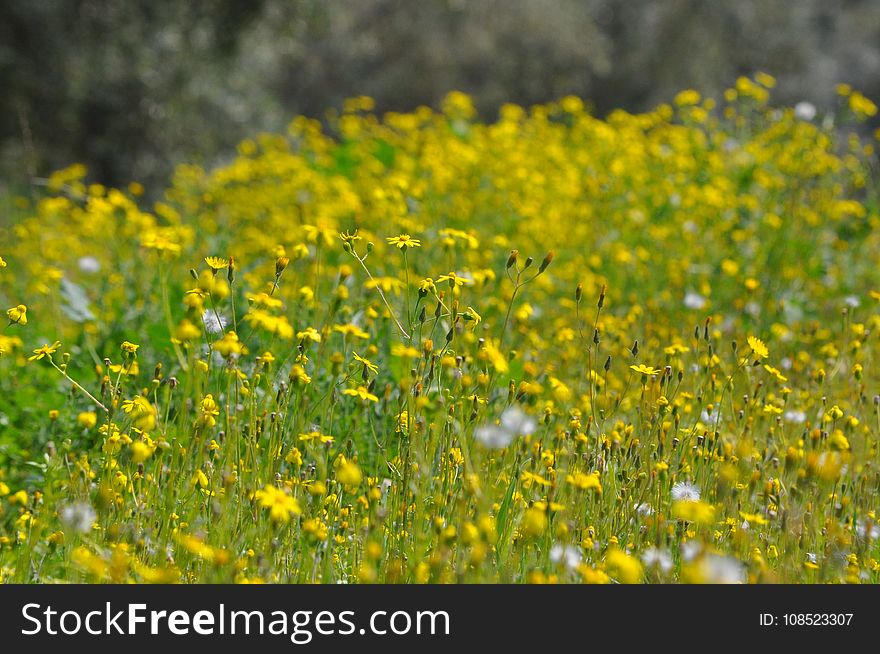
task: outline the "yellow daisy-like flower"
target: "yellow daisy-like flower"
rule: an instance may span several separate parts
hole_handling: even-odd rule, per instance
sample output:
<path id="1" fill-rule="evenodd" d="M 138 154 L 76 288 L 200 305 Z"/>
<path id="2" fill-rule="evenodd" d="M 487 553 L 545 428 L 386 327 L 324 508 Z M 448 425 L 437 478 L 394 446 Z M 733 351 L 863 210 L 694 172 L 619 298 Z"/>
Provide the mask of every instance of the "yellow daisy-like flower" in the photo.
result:
<path id="1" fill-rule="evenodd" d="M 635 365 L 630 365 L 630 369 L 638 373 L 645 375 L 651 376 L 656 375 L 661 373 L 661 370 L 642 364 Z"/>
<path id="2" fill-rule="evenodd" d="M 348 243 L 352 243 L 357 240 L 362 240 L 362 237 L 358 235 L 358 230 L 356 229 L 352 232 L 340 232 L 339 236 L 342 241 Z"/>
<path id="3" fill-rule="evenodd" d="M 5 312 L 11 324 L 27 325 L 27 306 L 23 304 L 16 305 L 18 306 L 10 308 Z"/>
<path id="4" fill-rule="evenodd" d="M 449 282 L 450 287 L 457 287 L 462 286 L 469 283 L 469 280 L 459 275 L 454 272 L 450 272 L 445 275 L 441 275 L 437 280 L 438 284 L 445 281 Z"/>
<path id="5" fill-rule="evenodd" d="M 4 268 L 7 267 L 7 263 L 6 262 L 3 258 L 4 257 L 0 256 L 0 268 Z"/>
<path id="6" fill-rule="evenodd" d="M 225 258 L 213 256 L 209 256 L 204 259 L 205 262 L 214 273 L 227 268 L 229 265 L 229 260 Z"/>
<path id="7" fill-rule="evenodd" d="M 291 517 L 301 513 L 301 509 L 296 499 L 292 497 L 282 490 L 267 484 L 263 489 L 256 491 L 255 497 L 262 507 L 269 509 L 270 519 L 275 522 L 287 523 Z"/>
<path id="8" fill-rule="evenodd" d="M 358 397 L 362 400 L 367 400 L 375 402 L 378 402 L 378 397 L 375 395 L 369 392 L 367 388 L 363 386 L 360 386 L 355 389 L 345 389 L 342 394 L 351 396 Z"/>
<path id="9" fill-rule="evenodd" d="M 322 339 L 320 332 L 316 329 L 312 327 L 308 327 L 304 330 L 300 331 L 296 333 L 296 338 L 301 341 L 311 341 L 315 343 L 320 343 Z"/>
<path id="10" fill-rule="evenodd" d="M 769 357 L 769 351 L 765 343 L 759 338 L 752 336 L 747 336 L 747 342 L 751 350 L 758 358 L 763 359 Z"/>
<path id="11" fill-rule="evenodd" d="M 148 400 L 142 396 L 138 396 L 133 399 L 123 401 L 122 408 L 124 412 L 133 416 L 143 416 L 151 414 L 154 410 L 152 406 Z"/>
<path id="12" fill-rule="evenodd" d="M 420 240 L 414 238 L 407 234 L 402 234 L 398 236 L 386 238 L 388 244 L 396 246 L 400 249 L 404 249 L 408 247 L 421 247 L 421 243 Z"/>
<path id="13" fill-rule="evenodd" d="M 357 361 L 364 365 L 365 368 L 374 373 L 378 373 L 379 368 L 369 360 L 365 358 L 360 356 L 357 352 L 353 352 L 353 358 Z"/>
<path id="14" fill-rule="evenodd" d="M 134 354 L 139 349 L 139 345 L 128 341 L 124 341 L 121 345 L 121 349 L 126 353 L 130 354 Z"/>
<path id="15" fill-rule="evenodd" d="M 29 361 L 41 360 L 45 357 L 49 357 L 57 351 L 61 344 L 60 341 L 55 341 L 52 345 L 46 344 L 37 349 L 33 350 L 33 355 L 28 358 Z"/>

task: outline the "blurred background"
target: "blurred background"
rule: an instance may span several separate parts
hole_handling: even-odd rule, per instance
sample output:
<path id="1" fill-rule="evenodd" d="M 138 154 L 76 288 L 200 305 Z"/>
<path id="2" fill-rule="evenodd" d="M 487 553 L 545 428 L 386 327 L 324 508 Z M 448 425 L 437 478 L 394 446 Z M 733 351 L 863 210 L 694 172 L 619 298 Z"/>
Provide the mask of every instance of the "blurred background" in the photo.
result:
<path id="1" fill-rule="evenodd" d="M 618 106 L 633 111 L 647 110 L 688 86 L 716 96 L 739 76 L 761 70 L 779 78 L 773 101 L 788 104 L 806 100 L 821 108 L 835 102 L 834 84 L 846 81 L 875 100 L 880 96 L 880 1 L 860 0 L 417 0 L 0 0 L 0 186 L 9 186 L 77 161 L 88 164 L 91 180 L 120 185 L 133 180 L 163 185 L 175 164 L 186 160 L 210 166 L 230 156 L 237 141 L 262 130 L 283 131 L 295 113 L 319 117 L 348 97 L 365 94 L 376 98 L 378 110 L 408 110 L 422 104 L 435 106 L 450 89 L 472 93 L 483 117 L 491 120 L 501 102 L 540 103 L 573 93 L 585 98 L 598 116 Z"/>

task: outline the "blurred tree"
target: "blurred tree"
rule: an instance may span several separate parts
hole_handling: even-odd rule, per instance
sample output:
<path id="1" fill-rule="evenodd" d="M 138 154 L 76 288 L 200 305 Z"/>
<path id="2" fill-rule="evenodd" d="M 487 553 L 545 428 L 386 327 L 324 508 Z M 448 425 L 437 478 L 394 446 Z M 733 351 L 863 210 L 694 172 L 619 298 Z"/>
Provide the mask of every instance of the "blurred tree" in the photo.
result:
<path id="1" fill-rule="evenodd" d="M 836 82 L 849 82 L 876 99 L 880 94 L 880 3 L 867 0 L 746 0 L 710 2 L 703 0 L 465 0 L 196 0 L 186 3 L 158 0 L 3 0 L 0 11 L 0 179 L 26 179 L 78 160 L 89 164 L 93 178 L 110 183 L 162 180 L 181 159 L 212 164 L 240 139 L 259 130 L 281 130 L 295 113 L 320 116 L 347 97 L 364 93 L 376 98 L 379 110 L 408 110 L 420 104 L 436 105 L 447 91 L 458 88 L 474 95 L 479 109 L 490 118 L 501 102 L 537 103 L 572 93 L 585 97 L 600 114 L 617 107 L 640 111 L 670 99 L 676 91 L 689 86 L 716 95 L 739 75 L 763 70 L 779 76 L 779 102 L 811 101 L 820 106 L 832 104 Z"/>

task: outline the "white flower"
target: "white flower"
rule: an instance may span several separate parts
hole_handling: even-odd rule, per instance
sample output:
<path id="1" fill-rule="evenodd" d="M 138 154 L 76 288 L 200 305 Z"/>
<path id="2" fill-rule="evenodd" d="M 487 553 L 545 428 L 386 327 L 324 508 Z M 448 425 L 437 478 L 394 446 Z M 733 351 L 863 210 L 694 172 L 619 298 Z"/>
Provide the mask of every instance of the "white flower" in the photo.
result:
<path id="1" fill-rule="evenodd" d="M 209 333 L 218 334 L 223 332 L 228 323 L 225 317 L 221 316 L 214 311 L 207 308 L 202 315 L 202 319 L 206 329 Z"/>
<path id="2" fill-rule="evenodd" d="M 537 427 L 536 421 L 525 413 L 517 406 L 510 406 L 502 412 L 499 425 L 489 424 L 478 427 L 474 433 L 475 438 L 487 447 L 497 449 L 504 448 L 511 444 L 516 437 L 532 434 Z"/>
<path id="3" fill-rule="evenodd" d="M 880 538 L 880 525 L 872 522 L 867 523 L 861 519 L 856 522 L 856 531 L 860 538 L 866 538 L 870 540 L 875 540 Z"/>
<path id="4" fill-rule="evenodd" d="M 698 565 L 701 573 L 701 577 L 704 583 L 715 584 L 740 584 L 746 581 L 745 569 L 743 565 L 739 560 L 732 557 L 712 554 L 708 554 L 701 559 Z"/>
<path id="5" fill-rule="evenodd" d="M 656 567 L 665 573 L 670 571 L 673 566 L 673 561 L 671 555 L 666 551 L 655 548 L 649 548 L 643 552 L 641 558 L 644 565 L 649 568 Z"/>
<path id="6" fill-rule="evenodd" d="M 806 416 L 805 412 L 801 411 L 792 410 L 784 411 L 783 417 L 786 422 L 797 424 L 803 424 L 806 420 Z"/>
<path id="7" fill-rule="evenodd" d="M 721 419 L 720 411 L 716 410 L 710 414 L 707 409 L 703 409 L 700 416 L 700 421 L 706 424 L 715 424 L 716 422 L 720 423 Z"/>
<path id="8" fill-rule="evenodd" d="M 513 441 L 514 434 L 507 430 L 497 425 L 484 425 L 476 429 L 474 433 L 476 439 L 488 448 L 499 449 L 506 447 Z"/>
<path id="9" fill-rule="evenodd" d="M 91 529 L 97 517 L 95 511 L 91 505 L 87 503 L 79 502 L 66 505 L 61 510 L 59 514 L 60 521 L 68 528 L 81 533 L 88 533 Z"/>
<path id="10" fill-rule="evenodd" d="M 706 306 L 707 302 L 706 298 L 699 294 L 694 292 L 687 292 L 684 299 L 684 304 L 686 308 L 691 309 L 698 310 L 702 309 Z"/>
<path id="11" fill-rule="evenodd" d="M 553 563 L 558 563 L 563 562 L 568 569 L 575 569 L 581 562 L 581 556 L 576 547 L 568 545 L 555 544 L 550 551 L 550 558 Z"/>
<path id="12" fill-rule="evenodd" d="M 798 119 L 806 121 L 811 121 L 817 116 L 817 108 L 811 103 L 806 101 L 802 101 L 795 104 L 794 111 L 795 115 Z"/>
<path id="13" fill-rule="evenodd" d="M 78 266 L 81 271 L 87 273 L 96 273 L 100 271 L 101 265 L 98 259 L 92 256 L 84 256 L 78 259 Z"/>
<path id="14" fill-rule="evenodd" d="M 682 559 L 685 561 L 692 561 L 698 556 L 702 549 L 701 544 L 695 540 L 691 540 L 681 544 Z"/>
<path id="15" fill-rule="evenodd" d="M 700 489 L 689 482 L 679 482 L 674 485 L 671 490 L 672 499 L 675 501 L 696 502 L 700 500 Z"/>
<path id="16" fill-rule="evenodd" d="M 512 432 L 516 435 L 524 436 L 532 434 L 538 426 L 535 420 L 526 414 L 516 406 L 510 406 L 502 413 L 500 421 L 502 427 Z"/>

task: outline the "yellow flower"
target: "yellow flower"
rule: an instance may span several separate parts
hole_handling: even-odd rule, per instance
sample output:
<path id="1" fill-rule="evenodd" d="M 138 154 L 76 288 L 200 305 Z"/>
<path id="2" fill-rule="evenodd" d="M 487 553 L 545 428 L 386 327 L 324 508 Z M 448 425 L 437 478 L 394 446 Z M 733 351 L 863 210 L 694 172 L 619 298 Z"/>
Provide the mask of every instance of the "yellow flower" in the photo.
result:
<path id="1" fill-rule="evenodd" d="M 304 330 L 300 331 L 296 333 L 296 338 L 301 341 L 311 341 L 315 343 L 320 343 L 322 339 L 320 332 L 312 327 L 308 327 Z"/>
<path id="2" fill-rule="evenodd" d="M 255 497 L 262 507 L 269 509 L 270 519 L 275 522 L 287 523 L 291 517 L 300 514 L 301 510 L 297 500 L 289 495 L 284 491 L 273 486 L 266 484 L 263 489 L 256 491 Z"/>
<path id="3" fill-rule="evenodd" d="M 467 311 L 462 313 L 461 315 L 464 320 L 472 323 L 471 327 L 474 328 L 482 322 L 482 316 L 472 307 L 468 305 Z"/>
<path id="4" fill-rule="evenodd" d="M 543 534 L 547 527 L 548 521 L 546 511 L 541 510 L 533 506 L 525 511 L 522 519 L 521 528 L 524 534 L 529 537 L 537 537 Z"/>
<path id="5" fill-rule="evenodd" d="M 90 429 L 95 427 L 97 423 L 97 414 L 94 412 L 83 412 L 78 414 L 77 419 L 78 424 L 85 428 Z"/>
<path id="6" fill-rule="evenodd" d="M 375 395 L 369 392 L 367 388 L 363 386 L 359 386 L 355 389 L 345 389 L 342 394 L 351 396 L 358 397 L 362 400 L 367 400 L 375 402 L 378 402 L 378 397 Z"/>
<path id="7" fill-rule="evenodd" d="M 454 288 L 462 286 L 470 283 L 470 281 L 454 272 L 450 272 L 437 278 L 438 283 L 446 281 L 449 283 L 450 288 Z"/>
<path id="8" fill-rule="evenodd" d="M 585 474 L 577 471 L 566 476 L 566 482 L 582 490 L 594 490 L 599 493 L 603 492 L 598 471 L 590 474 Z"/>
<path id="9" fill-rule="evenodd" d="M 125 412 L 135 418 L 145 416 L 150 414 L 154 411 L 153 407 L 145 397 L 141 396 L 138 396 L 133 399 L 123 401 L 122 407 Z"/>
<path id="10" fill-rule="evenodd" d="M 419 282 L 418 287 L 419 291 L 422 296 L 426 295 L 430 292 L 432 293 L 436 293 L 436 288 L 434 282 L 431 278 L 425 278 Z M 878 299 L 880 299 L 880 293 L 878 293 Z"/>
<path id="11" fill-rule="evenodd" d="M 224 357 L 236 356 L 241 354 L 245 350 L 237 335 L 234 331 L 229 331 L 221 338 L 213 343 L 213 349 Z"/>
<path id="12" fill-rule="evenodd" d="M 405 249 L 408 247 L 421 247 L 421 243 L 420 240 L 413 238 L 408 234 L 402 234 L 395 237 L 389 237 L 386 239 L 389 244 L 394 245 L 400 249 Z"/>
<path id="13" fill-rule="evenodd" d="M 129 354 L 134 354 L 139 349 L 139 345 L 128 341 L 124 341 L 121 345 L 121 349 L 125 352 Z"/>
<path id="14" fill-rule="evenodd" d="M 360 356 L 358 353 L 353 351 L 353 358 L 357 361 L 361 363 L 366 369 L 374 373 L 378 373 L 379 368 L 369 360 Z"/>
<path id="15" fill-rule="evenodd" d="M 225 269 L 229 266 L 229 260 L 224 258 L 213 256 L 205 257 L 204 261 L 215 274 L 219 271 Z"/>
<path id="16" fill-rule="evenodd" d="M 352 232 L 340 232 L 339 237 L 344 243 L 348 243 L 350 244 L 357 240 L 361 240 L 363 238 L 358 235 L 358 230 L 356 229 Z"/>
<path id="17" fill-rule="evenodd" d="M 642 364 L 635 365 L 629 365 L 630 369 L 634 371 L 643 375 L 653 376 L 661 373 L 662 371 L 646 365 Z"/>
<path id="18" fill-rule="evenodd" d="M 351 336 L 362 339 L 368 339 L 370 334 L 356 325 L 352 324 L 347 324 L 345 325 L 334 325 L 333 331 L 343 334 L 345 336 Z"/>
<path id="19" fill-rule="evenodd" d="M 345 486 L 357 486 L 362 481 L 362 473 L 359 467 L 354 463 L 350 461 L 345 461 L 339 465 L 336 471 L 336 479 Z"/>
<path id="20" fill-rule="evenodd" d="M 56 341 L 51 345 L 45 344 L 32 352 L 35 353 L 27 359 L 30 361 L 40 360 L 45 357 L 49 357 L 57 351 L 61 344 L 60 341 Z"/>
<path id="21" fill-rule="evenodd" d="M 202 423 L 209 427 L 213 427 L 216 423 L 216 418 L 220 413 L 220 409 L 212 394 L 207 394 L 200 403 L 201 419 Z"/>
<path id="22" fill-rule="evenodd" d="M 761 359 L 769 357 L 769 351 L 765 343 L 760 339 L 754 336 L 747 336 L 747 342 L 753 354 L 754 354 Z"/>
<path id="23" fill-rule="evenodd" d="M 19 324 L 23 326 L 27 324 L 27 306 L 23 304 L 20 304 L 7 310 L 6 314 L 9 320 L 9 324 Z"/>
<path id="24" fill-rule="evenodd" d="M 643 570 L 641 563 L 634 557 L 614 546 L 607 554 L 605 560 L 605 566 L 610 575 L 621 583 L 628 584 L 636 584 L 640 582 L 642 578 Z"/>
<path id="25" fill-rule="evenodd" d="M 6 262 L 3 258 L 4 257 L 0 256 L 0 268 L 4 268 L 7 267 L 7 263 Z"/>
<path id="26" fill-rule="evenodd" d="M 715 509 L 712 505 L 700 500 L 695 501 L 679 500 L 672 503 L 672 513 L 675 517 L 685 521 L 708 525 L 714 521 Z"/>

